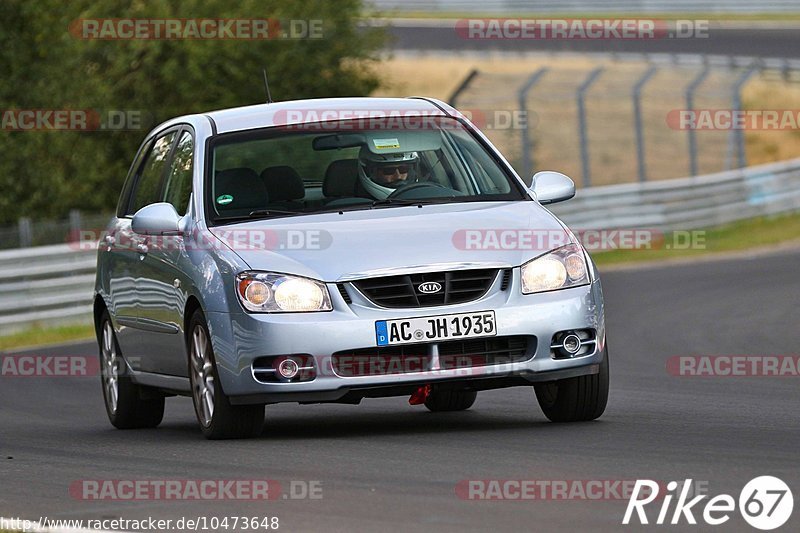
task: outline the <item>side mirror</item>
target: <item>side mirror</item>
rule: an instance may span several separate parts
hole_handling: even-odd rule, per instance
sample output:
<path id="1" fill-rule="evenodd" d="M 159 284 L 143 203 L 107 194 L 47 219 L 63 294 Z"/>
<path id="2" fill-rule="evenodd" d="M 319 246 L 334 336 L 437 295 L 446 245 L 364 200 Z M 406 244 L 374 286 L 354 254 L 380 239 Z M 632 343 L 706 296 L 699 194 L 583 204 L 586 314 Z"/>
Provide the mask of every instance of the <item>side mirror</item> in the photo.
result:
<path id="1" fill-rule="evenodd" d="M 135 213 L 132 219 L 131 228 L 136 234 L 151 235 L 179 234 L 180 217 L 172 204 L 164 202 L 160 202 L 145 206 Z"/>
<path id="2" fill-rule="evenodd" d="M 575 184 L 569 177 L 561 173 L 553 171 L 542 171 L 536 173 L 532 179 L 531 189 L 534 193 L 538 201 L 542 204 L 549 204 L 564 201 L 570 199 L 575 196 Z"/>

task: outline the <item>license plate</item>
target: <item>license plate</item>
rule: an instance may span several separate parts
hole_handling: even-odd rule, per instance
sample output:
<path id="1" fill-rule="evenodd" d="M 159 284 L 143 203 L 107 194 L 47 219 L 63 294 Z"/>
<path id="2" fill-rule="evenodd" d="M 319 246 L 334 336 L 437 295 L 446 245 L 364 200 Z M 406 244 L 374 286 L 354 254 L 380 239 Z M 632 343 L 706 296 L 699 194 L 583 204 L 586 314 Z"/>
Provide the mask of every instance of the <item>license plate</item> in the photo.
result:
<path id="1" fill-rule="evenodd" d="M 381 346 L 423 342 L 492 336 L 496 335 L 495 315 L 494 311 L 477 312 L 403 319 L 375 321 L 377 346 Z"/>

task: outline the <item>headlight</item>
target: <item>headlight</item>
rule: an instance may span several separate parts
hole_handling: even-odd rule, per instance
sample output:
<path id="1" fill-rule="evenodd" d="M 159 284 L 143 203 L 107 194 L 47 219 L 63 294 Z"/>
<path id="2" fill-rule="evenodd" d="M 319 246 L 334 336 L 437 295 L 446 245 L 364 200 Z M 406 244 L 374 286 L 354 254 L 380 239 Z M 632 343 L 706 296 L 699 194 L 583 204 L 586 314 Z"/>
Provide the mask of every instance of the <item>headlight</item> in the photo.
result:
<path id="1" fill-rule="evenodd" d="M 311 279 L 290 275 L 274 273 L 245 272 L 237 276 L 237 293 L 242 304 L 250 312 L 299 312 L 328 311 L 332 310 L 330 298 L 327 288 L 324 283 Z"/>
<path id="2" fill-rule="evenodd" d="M 583 285 L 588 283 L 588 270 L 583 252 L 578 244 L 569 244 L 524 264 L 521 269 L 522 285 L 522 293 L 528 294 L 555 290 Z"/>

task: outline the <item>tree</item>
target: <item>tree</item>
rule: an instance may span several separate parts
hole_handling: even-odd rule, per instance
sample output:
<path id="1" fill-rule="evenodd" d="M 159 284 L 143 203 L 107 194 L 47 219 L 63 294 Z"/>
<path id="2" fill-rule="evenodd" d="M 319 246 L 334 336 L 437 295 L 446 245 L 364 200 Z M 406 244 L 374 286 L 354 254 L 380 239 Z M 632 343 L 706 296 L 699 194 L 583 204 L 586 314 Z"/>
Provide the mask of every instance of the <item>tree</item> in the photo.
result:
<path id="1" fill-rule="evenodd" d="M 261 68 L 268 68 L 272 95 L 276 100 L 314 97 L 367 95 L 380 84 L 374 70 L 385 37 L 381 31 L 357 26 L 365 11 L 361 0 L 316 1 L 312 0 L 244 0 L 235 4 L 221 0 L 173 0 L 147 3 L 136 0 L 75 0 L 65 5 L 57 0 L 7 0 L 0 4 L 0 69 L 4 74 L 0 90 L 0 109 L 79 109 L 135 111 L 148 119 L 139 131 L 0 131 L 3 156 L 0 160 L 0 225 L 24 215 L 40 218 L 62 216 L 72 208 L 92 211 L 112 209 L 133 156 L 144 135 L 153 126 L 176 115 L 264 102 Z M 289 20 L 319 21 L 322 38 L 247 40 L 93 40 L 78 38 L 67 29 L 78 20 L 99 18 L 150 19 L 279 19 L 285 29 Z"/>

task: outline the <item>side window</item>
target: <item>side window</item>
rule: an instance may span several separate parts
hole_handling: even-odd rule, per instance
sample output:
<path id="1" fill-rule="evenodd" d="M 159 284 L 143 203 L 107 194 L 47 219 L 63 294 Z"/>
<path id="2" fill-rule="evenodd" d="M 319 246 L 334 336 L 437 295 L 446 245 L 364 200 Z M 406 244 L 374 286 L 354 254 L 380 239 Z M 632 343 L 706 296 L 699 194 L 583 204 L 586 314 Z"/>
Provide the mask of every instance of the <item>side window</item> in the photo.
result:
<path id="1" fill-rule="evenodd" d="M 119 199 L 116 212 L 118 217 L 124 217 L 127 213 L 127 208 L 130 203 L 131 190 L 136 179 L 137 174 L 142 165 L 143 160 L 149 152 L 152 138 L 141 146 L 130 169 L 124 184 L 122 192 Z"/>
<path id="2" fill-rule="evenodd" d="M 193 138 L 189 131 L 183 131 L 176 147 L 166 183 L 164 201 L 171 203 L 175 208 L 178 213 L 182 215 L 186 213 L 190 196 L 192 191 L 193 145 Z"/>
<path id="3" fill-rule="evenodd" d="M 145 206 L 159 201 L 161 180 L 166 162 L 176 135 L 174 131 L 157 138 L 140 171 L 140 175 L 134 186 L 133 194 L 129 205 L 128 214 L 133 214 L 140 209 Z"/>

